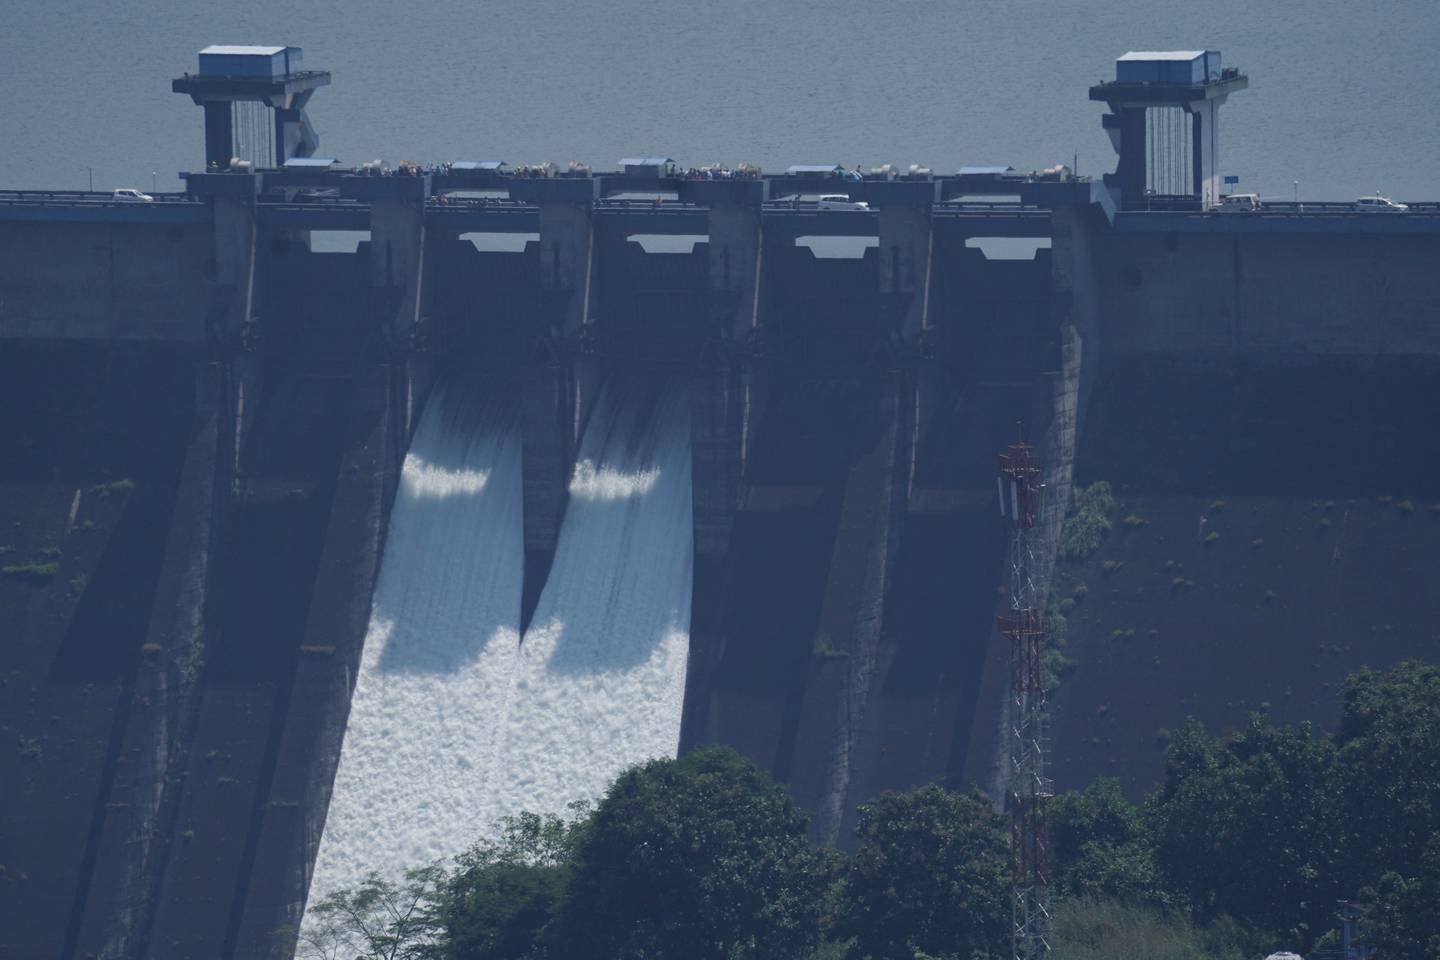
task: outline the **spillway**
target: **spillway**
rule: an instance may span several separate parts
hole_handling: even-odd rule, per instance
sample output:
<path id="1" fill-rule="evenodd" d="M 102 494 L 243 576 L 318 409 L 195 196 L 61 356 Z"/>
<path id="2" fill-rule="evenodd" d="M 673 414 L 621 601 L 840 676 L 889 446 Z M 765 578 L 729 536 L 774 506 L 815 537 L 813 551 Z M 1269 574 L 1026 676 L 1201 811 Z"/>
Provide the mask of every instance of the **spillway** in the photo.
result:
<path id="1" fill-rule="evenodd" d="M 684 389 L 655 381 L 616 379 L 606 385 L 584 430 L 552 568 L 521 646 L 494 796 L 497 813 L 562 812 L 570 801 L 599 796 L 617 772 L 644 759 L 675 756 L 679 745 L 689 641 L 694 556 L 689 411 Z"/>
<path id="2" fill-rule="evenodd" d="M 521 445 L 517 405 L 498 394 L 451 387 L 430 398 L 403 466 L 343 746 L 308 900 L 312 905 L 336 889 L 355 884 L 372 870 L 389 877 L 461 851 L 477 838 L 478 825 L 495 817 L 488 804 L 519 638 L 523 559 Z"/>

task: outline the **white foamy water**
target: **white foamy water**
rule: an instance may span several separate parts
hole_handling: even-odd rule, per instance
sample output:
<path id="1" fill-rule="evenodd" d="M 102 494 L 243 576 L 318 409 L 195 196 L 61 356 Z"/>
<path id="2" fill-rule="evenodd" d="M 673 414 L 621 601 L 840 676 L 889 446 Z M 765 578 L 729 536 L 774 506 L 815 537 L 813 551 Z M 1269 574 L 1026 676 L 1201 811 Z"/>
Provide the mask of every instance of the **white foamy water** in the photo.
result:
<path id="1" fill-rule="evenodd" d="M 677 755 L 686 674 L 693 579 L 693 530 L 690 433 L 687 400 L 682 390 L 621 381 L 606 387 L 585 430 L 553 564 L 516 664 L 515 688 L 499 764 L 495 808 L 503 815 L 529 811 L 563 813 L 569 801 L 599 796 L 619 771 L 645 759 Z"/>
<path id="2" fill-rule="evenodd" d="M 523 569 L 521 442 L 516 410 L 499 399 L 462 398 L 437 392 L 426 407 L 402 470 L 341 756 L 308 900 L 312 905 L 336 889 L 356 884 L 372 869 L 389 878 L 468 848 L 495 814 L 487 805 L 518 647 Z"/>

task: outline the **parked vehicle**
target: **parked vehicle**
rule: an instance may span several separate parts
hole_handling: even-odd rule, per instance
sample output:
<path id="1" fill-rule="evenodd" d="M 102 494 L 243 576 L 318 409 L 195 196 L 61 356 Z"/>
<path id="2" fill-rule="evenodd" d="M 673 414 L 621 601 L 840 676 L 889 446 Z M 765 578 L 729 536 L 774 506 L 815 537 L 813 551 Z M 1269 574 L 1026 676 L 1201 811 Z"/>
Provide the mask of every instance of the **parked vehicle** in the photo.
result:
<path id="1" fill-rule="evenodd" d="M 114 190 L 112 197 L 113 201 L 130 202 L 153 202 L 155 198 L 134 188 L 119 188 Z"/>
<path id="2" fill-rule="evenodd" d="M 1377 194 L 1375 196 L 1358 198 L 1354 203 L 1354 208 L 1357 212 L 1376 213 L 1403 213 L 1409 210 L 1408 205 L 1396 202 Z"/>
<path id="3" fill-rule="evenodd" d="M 1244 194 L 1233 194 L 1222 196 L 1214 209 L 1223 212 L 1251 212 L 1263 210 L 1263 205 L 1258 195 L 1249 193 Z"/>
<path id="4" fill-rule="evenodd" d="M 864 201 L 852 201 L 848 195 L 842 194 L 823 194 L 817 198 L 816 205 L 821 209 L 844 210 L 869 210 L 869 204 Z"/>

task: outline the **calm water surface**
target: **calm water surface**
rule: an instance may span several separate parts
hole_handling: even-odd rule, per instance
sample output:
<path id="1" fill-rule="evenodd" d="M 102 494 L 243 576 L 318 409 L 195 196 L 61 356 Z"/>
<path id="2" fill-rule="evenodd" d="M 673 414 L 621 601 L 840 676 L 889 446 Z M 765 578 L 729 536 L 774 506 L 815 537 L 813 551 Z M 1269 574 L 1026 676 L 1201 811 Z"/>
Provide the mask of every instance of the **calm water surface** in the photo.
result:
<path id="1" fill-rule="evenodd" d="M 1078 158 L 1081 173 L 1113 169 L 1113 156 L 1085 88 L 1113 74 L 1113 57 L 1128 49 L 1217 48 L 1252 81 L 1223 111 L 1223 167 L 1249 189 L 1278 199 L 1291 196 L 1344 199 L 1379 189 L 1400 199 L 1440 198 L 1440 5 L 1436 0 L 1213 0 L 1209 3 L 1036 0 L 868 3 L 518 0 L 361 0 L 283 4 L 267 0 L 225 5 L 179 0 L 71 0 L 10 0 L 0 37 L 0 186 L 84 188 L 91 167 L 96 187 L 131 186 L 177 188 L 175 172 L 203 163 L 201 111 L 169 90 L 169 79 L 196 65 L 195 52 L 208 43 L 287 43 L 304 47 L 307 65 L 332 70 L 335 83 L 317 94 L 310 110 L 326 153 L 345 160 L 503 159 L 512 163 L 582 159 L 602 168 L 633 152 L 665 152 L 688 164 L 750 160 L 772 170 L 796 161 L 925 163 L 949 173 L 962 163 L 1009 163 L 1024 170 Z"/>

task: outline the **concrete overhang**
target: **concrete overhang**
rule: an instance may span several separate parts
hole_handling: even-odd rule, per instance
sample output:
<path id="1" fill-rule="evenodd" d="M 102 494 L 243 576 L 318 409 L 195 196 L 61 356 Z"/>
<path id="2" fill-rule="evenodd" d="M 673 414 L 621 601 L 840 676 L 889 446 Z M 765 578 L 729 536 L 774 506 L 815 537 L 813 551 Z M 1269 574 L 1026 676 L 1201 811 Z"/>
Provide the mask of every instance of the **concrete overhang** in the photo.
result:
<path id="1" fill-rule="evenodd" d="M 254 175 L 262 181 L 261 189 L 314 187 L 339 189 L 338 175 L 332 170 L 312 168 L 292 168 L 279 169 L 267 168 Z M 221 172 L 217 174 L 206 174 L 206 176 L 229 177 L 238 175 Z M 191 174 L 192 178 L 197 175 Z"/>
<path id="2" fill-rule="evenodd" d="M 830 193 L 847 195 L 852 201 L 864 201 L 874 206 L 893 205 L 929 206 L 939 198 L 942 181 L 928 179 L 906 180 L 856 180 L 840 178 L 825 178 L 780 176 L 769 178 L 769 198 L 775 198 L 793 195 L 815 196 Z"/>
<path id="3" fill-rule="evenodd" d="M 172 81 L 172 91 L 189 95 L 195 104 L 202 105 L 208 101 L 228 101 L 243 100 L 262 101 L 278 107 L 287 107 L 294 97 L 331 83 L 331 74 L 327 71 L 303 71 L 281 77 L 269 78 L 221 77 L 187 74 Z"/>
<path id="4" fill-rule="evenodd" d="M 931 227 L 935 233 L 948 236 L 1024 238 L 1041 238 L 1053 236 L 1052 216 L 1049 210 L 1037 209 L 1011 210 L 980 210 L 958 205 L 950 208 L 938 204 L 932 211 Z"/>
<path id="5" fill-rule="evenodd" d="M 762 216 L 768 236 L 778 233 L 793 236 L 879 236 L 879 213 L 874 210 L 840 210 L 794 209 L 776 206 L 763 209 Z"/>
<path id="6" fill-rule="evenodd" d="M 257 208 L 257 218 L 260 224 L 267 227 L 280 227 L 303 230 L 348 231 L 370 230 L 370 207 L 362 204 L 260 204 Z"/>
<path id="7" fill-rule="evenodd" d="M 522 177 L 506 178 L 510 197 L 515 200 L 535 204 L 553 203 L 590 204 L 600 196 L 601 177 L 528 178 Z"/>
<path id="8" fill-rule="evenodd" d="M 1114 225 L 1117 231 L 1127 233 L 1316 234 L 1425 235 L 1440 234 L 1440 211 L 1400 214 L 1336 213 L 1249 213 L 1245 214 L 1210 212 L 1124 212 L 1117 215 Z"/>
<path id="9" fill-rule="evenodd" d="M 431 204 L 426 207 L 426 221 L 435 227 L 458 232 L 504 233 L 525 234 L 538 233 L 540 224 L 538 211 L 532 207 L 510 207 L 475 205 L 462 205 L 448 206 Z"/>
<path id="10" fill-rule="evenodd" d="M 1089 90 L 1089 100 L 1107 103 L 1113 109 L 1129 107 L 1190 104 L 1226 97 L 1232 93 L 1248 88 L 1248 76 L 1241 74 L 1236 76 L 1202 84 L 1130 83 L 1105 82 L 1092 86 Z"/>
<path id="11" fill-rule="evenodd" d="M 190 201 L 139 203 L 118 203 L 102 202 L 68 203 L 6 202 L 0 200 L 0 221 L 37 221 L 146 224 L 199 224 L 212 222 L 212 213 L 209 204 Z"/>
<path id="12" fill-rule="evenodd" d="M 706 206 L 759 204 L 769 197 L 769 180 L 757 178 L 733 178 L 726 180 L 676 180 L 671 183 L 682 201 Z"/>
<path id="13" fill-rule="evenodd" d="M 181 172 L 181 178 L 186 182 L 188 193 L 200 197 L 252 198 L 258 194 L 262 180 L 259 175 L 247 173 L 215 173 Z"/>
<path id="14" fill-rule="evenodd" d="M 649 210 L 643 209 L 597 209 L 595 224 L 608 232 L 621 233 L 627 236 L 636 234 L 657 235 L 709 235 L 709 217 L 708 210 L 692 207 L 667 210 L 661 207 Z"/>
<path id="15" fill-rule="evenodd" d="M 394 199 L 421 203 L 430 193 L 431 181 L 429 175 L 410 176 L 406 175 L 378 176 L 340 175 L 338 184 L 340 195 L 346 199 L 371 200 Z"/>

